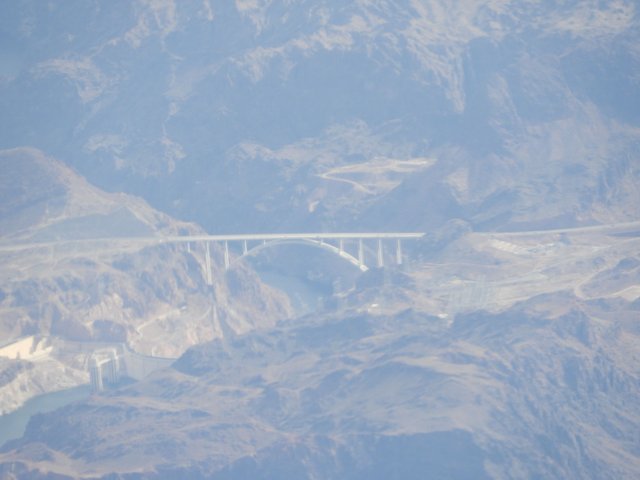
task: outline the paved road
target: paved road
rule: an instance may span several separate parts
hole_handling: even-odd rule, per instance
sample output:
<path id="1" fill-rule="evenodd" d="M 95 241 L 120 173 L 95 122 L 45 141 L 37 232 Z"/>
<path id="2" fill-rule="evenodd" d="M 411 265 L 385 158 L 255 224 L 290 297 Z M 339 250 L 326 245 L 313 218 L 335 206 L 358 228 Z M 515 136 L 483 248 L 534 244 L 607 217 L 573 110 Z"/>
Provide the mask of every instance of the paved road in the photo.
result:
<path id="1" fill-rule="evenodd" d="M 289 240 L 337 240 L 380 239 L 417 239 L 423 237 L 425 233 L 413 232 L 375 232 L 353 233 L 333 233 L 319 232 L 317 233 L 290 233 L 266 234 L 207 235 L 175 236 L 131 237 L 122 237 L 68 240 L 27 243 L 0 244 L 0 251 L 10 252 L 36 248 L 42 248 L 76 244 L 85 245 L 98 245 L 102 243 L 114 244 L 145 245 L 199 242 L 207 241 L 212 242 L 237 241 L 266 241 Z"/>

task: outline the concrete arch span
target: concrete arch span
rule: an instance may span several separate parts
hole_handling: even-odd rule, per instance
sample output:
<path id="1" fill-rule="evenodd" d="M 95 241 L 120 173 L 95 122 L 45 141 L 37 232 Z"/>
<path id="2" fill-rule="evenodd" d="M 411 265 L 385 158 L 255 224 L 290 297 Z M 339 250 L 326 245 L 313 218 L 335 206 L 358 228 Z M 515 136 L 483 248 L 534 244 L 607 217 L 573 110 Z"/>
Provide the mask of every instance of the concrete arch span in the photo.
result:
<path id="1" fill-rule="evenodd" d="M 203 242 L 205 246 L 205 256 L 207 284 L 212 286 L 212 277 L 210 243 L 216 243 L 222 246 L 224 257 L 224 269 L 229 269 L 231 265 L 249 254 L 254 255 L 263 249 L 277 245 L 292 243 L 305 244 L 324 249 L 336 255 L 357 267 L 362 271 L 369 270 L 365 258 L 365 242 L 376 242 L 377 246 L 375 250 L 377 268 L 384 267 L 387 247 L 382 243 L 395 242 L 395 249 L 396 265 L 402 265 L 403 259 L 401 240 L 420 239 L 425 234 L 419 233 L 392 233 L 388 232 L 374 233 L 296 233 L 262 234 L 216 235 L 202 235 L 163 238 L 159 243 L 186 243 L 189 252 L 192 244 Z M 357 242 L 357 257 L 347 252 L 344 247 L 345 242 Z M 234 246 L 233 251 L 237 251 L 237 246 L 241 245 L 241 255 L 233 255 L 229 245 Z"/>
<path id="2" fill-rule="evenodd" d="M 281 245 L 294 244 L 310 245 L 324 250 L 334 254 L 352 264 L 364 272 L 368 270 L 367 266 L 357 258 L 345 251 L 342 247 L 342 243 L 338 246 L 333 245 L 325 241 L 308 238 L 301 238 L 297 239 L 278 239 L 270 240 L 248 248 L 245 242 L 242 255 L 234 258 L 228 265 L 232 266 L 236 263 L 241 261 L 247 257 L 254 256 L 266 249 Z M 229 255 L 226 251 L 224 255 Z"/>

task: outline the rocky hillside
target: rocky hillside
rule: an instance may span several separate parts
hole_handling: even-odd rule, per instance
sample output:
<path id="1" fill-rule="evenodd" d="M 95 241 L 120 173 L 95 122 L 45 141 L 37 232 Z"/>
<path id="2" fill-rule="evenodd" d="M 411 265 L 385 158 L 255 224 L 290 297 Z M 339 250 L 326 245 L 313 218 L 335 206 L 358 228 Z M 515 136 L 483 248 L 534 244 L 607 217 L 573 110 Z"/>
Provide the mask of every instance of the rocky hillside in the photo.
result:
<path id="1" fill-rule="evenodd" d="M 185 246 L 151 245 L 147 238 L 202 232 L 196 225 L 179 222 L 152 209 L 144 201 L 126 194 L 110 194 L 99 190 L 60 162 L 32 149 L 0 151 L 0 255 L 3 265 L 0 275 L 0 336 L 3 345 L 28 334 L 79 342 L 126 343 L 138 353 L 176 357 L 192 345 L 222 336 L 227 332 L 242 332 L 269 325 L 291 314 L 287 298 L 263 284 L 247 265 L 241 264 L 231 273 L 225 275 L 221 252 L 212 245 L 212 287 L 206 283 L 204 247 L 195 245 L 191 252 Z M 35 392 L 48 388 L 39 381 Z M 87 369 L 81 363 L 73 368 Z M 79 376 L 73 373 L 75 383 Z"/>
<path id="2" fill-rule="evenodd" d="M 55 335 L 83 341 L 125 341 L 144 353 L 175 355 L 194 343 L 222 335 L 223 323 L 232 331 L 243 332 L 256 326 L 255 314 L 260 311 L 263 323 L 271 325 L 275 319 L 288 315 L 284 300 L 261 284 L 255 275 L 241 264 L 231 275 L 225 276 L 221 253 L 213 244 L 213 287 L 207 288 L 203 247 L 194 245 L 193 253 L 184 246 L 149 246 L 148 238 L 202 232 L 195 225 L 178 222 L 152 209 L 142 200 L 123 194 L 110 194 L 100 191 L 60 162 L 30 148 L 0 152 L 3 235 L 0 239 L 4 261 L 2 276 L 2 333 L 6 340 L 26 334 Z"/>
<path id="3" fill-rule="evenodd" d="M 126 342 L 139 353 L 180 356 L 171 369 L 32 420 L 25 436 L 0 450 L 0 476 L 11 478 L 309 478 L 467 478 L 634 479 L 640 477 L 640 361 L 638 319 L 640 315 L 640 8 L 635 0 L 471 0 L 460 2 L 441 0 L 234 0 L 117 0 L 106 2 L 17 0 L 0 5 L 0 322 L 0 339 L 31 334 L 60 337 L 66 342 Z M 221 252 L 213 247 L 213 286 L 207 287 L 203 246 L 152 245 L 145 239 L 196 231 L 214 233 L 309 231 L 421 231 L 427 235 L 406 249 L 404 267 L 348 271 L 304 248 L 273 249 L 254 262 L 280 282 L 294 284 L 307 315 L 297 318 L 286 297 L 260 282 L 248 263 L 224 273 Z M 0 363 L 0 379 L 14 395 L 36 369 L 30 359 Z M 58 373 L 83 362 L 55 357 Z M 332 296 L 318 309 L 313 289 Z"/>
<path id="4" fill-rule="evenodd" d="M 217 3 L 208 0 L 111 2 L 106 4 L 20 0 L 3 5 L 0 26 L 0 148 L 31 145 L 64 159 L 94 183 L 110 191 L 129 191 L 178 218 L 196 221 L 210 232 L 376 228 L 433 229 L 456 216 L 483 230 L 583 225 L 637 219 L 639 202 L 637 150 L 640 123 L 637 73 L 640 68 L 638 5 L 629 0 L 546 2 L 481 0 L 452 5 L 446 0 L 359 1 L 355 2 L 298 0 L 284 4 L 266 0 Z"/>
<path id="5" fill-rule="evenodd" d="M 251 478 L 402 479 L 426 478 L 476 479 L 480 478 L 633 479 L 640 470 L 638 447 L 640 359 L 638 224 L 611 230 L 575 230 L 538 235 L 468 234 L 453 242 L 436 257 L 401 271 L 369 271 L 334 310 L 281 323 L 277 327 L 258 330 L 192 347 L 170 368 L 147 380 L 31 420 L 25 438 L 7 445 L 0 455 L 2 473 L 33 478 L 195 478 L 238 479 Z"/>
<path id="6" fill-rule="evenodd" d="M 534 477 L 565 479 L 633 479 L 638 471 L 638 364 L 627 360 L 638 356 L 638 332 L 615 321 L 591 318 L 593 309 L 569 296 L 549 296 L 520 304 L 500 314 L 477 313 L 460 316 L 448 327 L 438 318 L 410 311 L 389 316 L 349 315 L 305 319 L 266 333 L 252 333 L 194 348 L 177 362 L 174 369 L 157 374 L 153 379 L 31 421 L 24 439 L 8 445 L 0 456 L 2 473 L 33 478 L 92 478 L 116 474 L 128 479 L 140 474 L 147 478 L 376 478 L 447 478 L 458 479 Z M 553 309 L 559 301 L 572 306 L 561 316 L 540 316 L 540 310 Z M 637 314 L 637 307 L 624 302 L 616 307 Z"/>

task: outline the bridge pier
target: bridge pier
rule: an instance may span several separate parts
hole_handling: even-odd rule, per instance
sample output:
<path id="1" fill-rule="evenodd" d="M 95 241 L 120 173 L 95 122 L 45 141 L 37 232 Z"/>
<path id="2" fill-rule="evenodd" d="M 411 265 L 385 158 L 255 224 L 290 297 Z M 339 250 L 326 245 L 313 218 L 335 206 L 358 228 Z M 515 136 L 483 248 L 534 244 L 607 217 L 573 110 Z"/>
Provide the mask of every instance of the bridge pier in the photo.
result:
<path id="1" fill-rule="evenodd" d="M 206 277 L 208 287 L 213 285 L 212 278 L 211 262 L 210 253 L 210 248 L 209 243 L 207 240 L 205 243 L 206 248 L 205 253 L 205 259 Z"/>
<path id="2" fill-rule="evenodd" d="M 208 286 L 213 286 L 213 273 L 210 246 L 212 242 L 223 244 L 223 258 L 225 270 L 229 270 L 236 259 L 232 248 L 228 247 L 230 242 L 241 242 L 241 253 L 239 257 L 250 255 L 255 251 L 276 243 L 299 242 L 315 245 L 336 254 L 364 271 L 369 270 L 365 261 L 365 241 L 377 241 L 373 254 L 376 255 L 377 267 L 382 269 L 385 265 L 385 258 L 384 243 L 396 240 L 395 255 L 395 261 L 396 265 L 402 265 L 404 261 L 402 246 L 402 240 L 420 238 L 425 234 L 419 233 L 383 233 L 329 233 L 257 234 L 231 235 L 209 235 L 177 237 L 169 237 L 161 243 L 187 243 L 187 251 L 192 252 L 192 242 L 196 242 L 196 250 L 198 243 L 205 243 L 205 277 Z M 388 246 L 389 261 L 393 262 L 393 255 L 392 246 Z M 350 253 L 351 245 L 357 241 L 357 253 Z M 252 241 L 259 244 L 251 245 Z"/>

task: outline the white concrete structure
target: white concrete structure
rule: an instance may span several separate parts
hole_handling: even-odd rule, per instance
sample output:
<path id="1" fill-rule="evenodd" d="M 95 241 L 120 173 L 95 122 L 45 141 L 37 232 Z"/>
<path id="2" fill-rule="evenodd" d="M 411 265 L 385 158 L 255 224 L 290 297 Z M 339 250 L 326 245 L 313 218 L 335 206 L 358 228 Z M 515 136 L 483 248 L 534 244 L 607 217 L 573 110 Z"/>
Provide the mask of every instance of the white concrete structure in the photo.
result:
<path id="1" fill-rule="evenodd" d="M 104 389 L 105 384 L 113 384 L 117 383 L 121 375 L 121 370 L 120 353 L 114 348 L 106 348 L 95 351 L 91 356 L 89 363 L 90 380 L 93 392 L 98 392 Z"/>
<path id="2" fill-rule="evenodd" d="M 15 251 L 63 246 L 67 249 L 116 248 L 121 245 L 123 249 L 142 248 L 146 246 L 170 244 L 184 244 L 187 251 L 191 253 L 198 244 L 204 244 L 206 276 L 207 285 L 212 285 L 212 266 L 210 244 L 215 243 L 221 244 L 224 265 L 227 270 L 238 260 L 257 253 L 261 250 L 277 244 L 294 243 L 309 244 L 336 254 L 364 271 L 369 269 L 365 255 L 367 242 L 372 242 L 371 248 L 375 253 L 377 267 L 383 267 L 385 262 L 385 244 L 392 243 L 395 247 L 395 260 L 398 265 L 403 263 L 402 241 L 420 239 L 425 233 L 415 232 L 373 232 L 335 233 L 317 232 L 312 233 L 247 234 L 229 235 L 189 235 L 183 236 L 129 237 L 102 238 L 40 243 L 31 243 L 7 245 L 0 244 L 0 251 Z M 232 244 L 238 244 L 235 257 L 234 258 Z M 349 253 L 349 248 L 354 253 Z"/>
<path id="3" fill-rule="evenodd" d="M 277 244 L 296 243 L 309 244 L 331 252 L 343 258 L 364 271 L 369 270 L 365 258 L 365 241 L 375 242 L 376 262 L 378 268 L 384 267 L 384 249 L 385 241 L 394 241 L 395 247 L 395 258 L 398 265 L 403 264 L 402 241 L 420 239 L 425 233 L 411 232 L 385 232 L 373 233 L 298 233 L 264 234 L 218 235 L 206 235 L 158 238 L 153 241 L 157 244 L 174 243 L 186 243 L 188 251 L 191 252 L 193 244 L 205 243 L 205 258 L 207 282 L 210 286 L 212 282 L 211 273 L 210 243 L 220 243 L 223 250 L 225 269 L 229 269 L 235 261 L 247 256 L 254 255 L 263 249 Z M 238 255 L 233 258 L 230 245 L 235 243 L 239 244 L 237 249 Z M 353 254 L 349 253 L 346 248 L 348 244 L 352 244 Z"/>
<path id="4" fill-rule="evenodd" d="M 123 354 L 121 358 L 121 375 L 124 375 L 135 380 L 141 380 L 157 370 L 169 367 L 176 359 L 172 358 L 154 357 L 140 354 L 132 351 L 127 347 L 125 345 Z"/>
<path id="5" fill-rule="evenodd" d="M 32 360 L 46 356 L 51 353 L 52 348 L 46 338 L 41 338 L 34 336 L 28 336 L 15 341 L 9 344 L 0 347 L 0 357 L 12 359 Z"/>
<path id="6" fill-rule="evenodd" d="M 169 367 L 175 360 L 174 358 L 166 358 L 146 356 L 132 351 L 125 344 L 122 344 L 111 347 L 98 349 L 92 353 L 89 359 L 89 366 L 90 380 L 93 392 L 101 392 L 106 386 L 115 384 L 123 377 L 128 377 L 135 380 L 140 380 L 160 369 Z"/>

